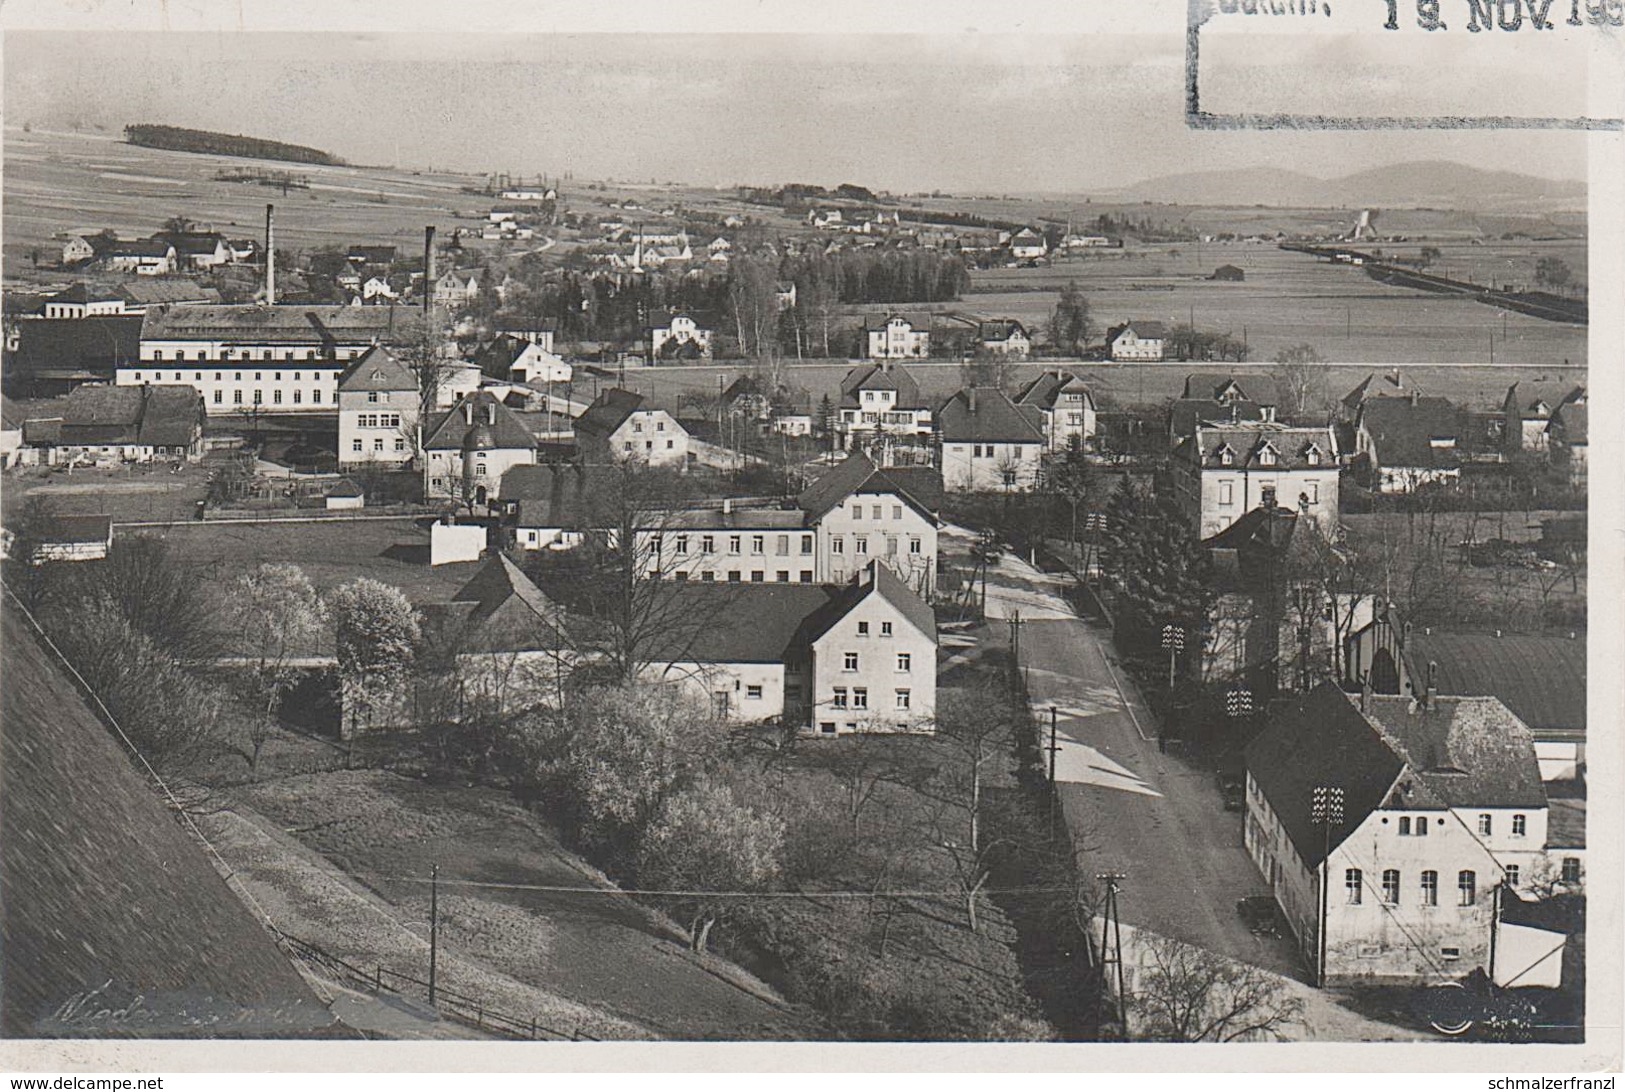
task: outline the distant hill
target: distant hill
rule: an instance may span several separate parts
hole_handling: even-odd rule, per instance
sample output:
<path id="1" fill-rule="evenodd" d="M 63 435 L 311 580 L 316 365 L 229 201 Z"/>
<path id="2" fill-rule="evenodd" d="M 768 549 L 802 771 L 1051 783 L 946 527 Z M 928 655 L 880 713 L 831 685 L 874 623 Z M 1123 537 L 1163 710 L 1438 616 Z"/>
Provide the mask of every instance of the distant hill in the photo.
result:
<path id="1" fill-rule="evenodd" d="M 248 136 L 151 124 L 126 125 L 125 136 L 128 143 L 151 148 L 323 165 L 344 165 L 343 160 L 318 149 Z"/>
<path id="2" fill-rule="evenodd" d="M 1551 180 L 1513 172 L 1482 170 L 1458 163 L 1431 161 L 1383 166 L 1334 179 L 1321 179 L 1302 172 L 1261 167 L 1189 173 L 1159 177 L 1126 187 L 1117 195 L 1125 199 L 1189 205 L 1198 204 L 1285 207 L 1426 207 L 1463 209 L 1498 208 L 1535 202 L 1545 204 L 1546 209 L 1526 208 L 1530 213 L 1558 208 L 1583 208 L 1588 188 L 1584 182 Z"/>

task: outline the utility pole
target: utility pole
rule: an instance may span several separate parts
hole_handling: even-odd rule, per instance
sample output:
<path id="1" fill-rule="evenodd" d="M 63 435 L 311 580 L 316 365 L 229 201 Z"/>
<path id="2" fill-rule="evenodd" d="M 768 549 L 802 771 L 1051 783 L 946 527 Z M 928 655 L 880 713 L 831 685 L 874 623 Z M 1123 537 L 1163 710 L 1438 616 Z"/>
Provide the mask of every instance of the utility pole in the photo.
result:
<path id="1" fill-rule="evenodd" d="M 428 988 L 428 1001 L 432 1008 L 436 1002 L 437 956 L 438 936 L 438 863 L 431 866 L 431 907 L 430 930 L 430 954 Z"/>
<path id="2" fill-rule="evenodd" d="M 1119 890 L 1118 881 L 1127 878 L 1125 873 L 1112 872 L 1096 874 L 1096 879 L 1105 881 L 1107 885 L 1105 913 L 1102 923 L 1101 946 L 1102 988 L 1105 984 L 1106 966 L 1111 965 L 1115 967 L 1115 986 L 1117 1017 L 1123 1038 L 1128 1039 L 1128 1032 L 1120 924 L 1117 895 Z"/>
<path id="3" fill-rule="evenodd" d="M 1057 756 L 1059 749 L 1057 738 L 1058 711 L 1056 705 L 1051 705 L 1049 710 L 1050 714 L 1050 738 L 1048 748 L 1049 756 L 1050 808 L 1049 824 L 1051 841 L 1055 839 L 1056 815 L 1058 805 Z"/>

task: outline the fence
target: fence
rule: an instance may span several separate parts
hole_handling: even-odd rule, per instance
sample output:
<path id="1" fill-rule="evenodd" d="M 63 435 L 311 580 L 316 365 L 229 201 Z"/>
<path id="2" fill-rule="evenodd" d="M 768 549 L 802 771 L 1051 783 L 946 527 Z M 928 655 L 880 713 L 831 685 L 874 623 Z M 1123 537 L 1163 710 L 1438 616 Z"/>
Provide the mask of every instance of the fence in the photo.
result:
<path id="1" fill-rule="evenodd" d="M 569 1033 L 542 1023 L 534 1017 L 525 1018 L 502 1012 L 476 997 L 446 989 L 437 984 L 434 990 L 434 1006 L 438 1015 L 463 1025 L 521 1040 L 598 1041 L 578 1028 Z M 334 955 L 308 942 L 278 931 L 278 938 L 296 958 L 320 967 L 342 980 L 374 994 L 388 993 L 404 997 L 420 994 L 427 1001 L 429 994 L 429 982 L 375 963 L 370 970 Z"/>

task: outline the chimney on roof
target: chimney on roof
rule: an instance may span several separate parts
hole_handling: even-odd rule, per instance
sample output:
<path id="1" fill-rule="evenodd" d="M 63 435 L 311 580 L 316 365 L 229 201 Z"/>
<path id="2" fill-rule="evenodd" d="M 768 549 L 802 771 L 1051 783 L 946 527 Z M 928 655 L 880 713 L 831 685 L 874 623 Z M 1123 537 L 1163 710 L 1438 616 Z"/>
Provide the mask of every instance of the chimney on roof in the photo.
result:
<path id="1" fill-rule="evenodd" d="M 266 209 L 265 244 L 265 301 L 267 305 L 275 304 L 275 287 L 274 264 L 275 260 L 274 243 L 274 205 L 268 203 Z"/>
<path id="2" fill-rule="evenodd" d="M 1413 407 L 1419 405 L 1419 391 L 1412 389 L 1409 393 L 1409 399 L 1410 403 Z"/>
<path id="3" fill-rule="evenodd" d="M 486 423 L 494 426 L 496 423 L 496 402 L 493 400 L 487 404 Z"/>
<path id="4" fill-rule="evenodd" d="M 969 411 L 973 414 L 977 412 L 977 392 L 976 387 L 972 386 L 968 388 L 967 400 Z"/>
<path id="5" fill-rule="evenodd" d="M 1429 661 L 1427 673 L 1426 708 L 1432 710 L 1436 705 L 1438 695 L 1437 678 L 1437 661 Z"/>
<path id="6" fill-rule="evenodd" d="M 724 498 L 722 501 L 722 513 L 725 515 L 731 515 L 732 511 L 732 498 Z"/>
<path id="7" fill-rule="evenodd" d="M 469 425 L 473 425 L 474 411 L 473 400 L 466 400 L 464 403 L 465 419 L 465 423 Z"/>

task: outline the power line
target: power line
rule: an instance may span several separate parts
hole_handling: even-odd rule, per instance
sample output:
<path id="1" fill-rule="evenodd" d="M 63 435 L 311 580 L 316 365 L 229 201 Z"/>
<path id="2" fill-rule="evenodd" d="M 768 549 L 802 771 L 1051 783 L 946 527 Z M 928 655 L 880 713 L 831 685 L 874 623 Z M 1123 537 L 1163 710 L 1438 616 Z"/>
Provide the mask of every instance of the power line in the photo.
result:
<path id="1" fill-rule="evenodd" d="M 530 891 L 541 893 L 660 897 L 821 899 L 932 898 L 962 899 L 965 893 L 960 890 L 928 889 L 876 890 L 754 890 L 654 889 L 511 883 L 488 881 L 442 879 L 437 880 L 441 887 L 461 887 L 498 890 Z M 1076 891 L 1072 886 L 1036 885 L 1004 888 L 981 888 L 979 894 L 988 896 L 1058 894 Z M 380 876 L 374 878 L 387 882 L 428 884 L 430 879 L 420 876 Z"/>

